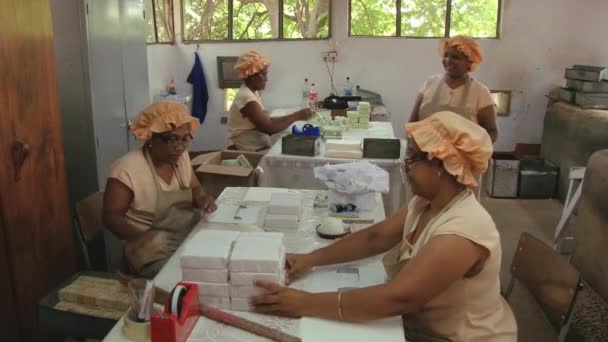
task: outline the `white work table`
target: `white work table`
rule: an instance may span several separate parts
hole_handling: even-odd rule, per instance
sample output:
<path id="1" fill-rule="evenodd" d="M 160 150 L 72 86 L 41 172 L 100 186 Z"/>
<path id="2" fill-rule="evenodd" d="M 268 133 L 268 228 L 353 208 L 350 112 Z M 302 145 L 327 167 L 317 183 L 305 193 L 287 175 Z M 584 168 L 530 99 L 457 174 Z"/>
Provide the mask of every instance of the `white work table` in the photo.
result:
<path id="1" fill-rule="evenodd" d="M 308 318 L 296 319 L 236 311 L 229 312 L 302 338 L 304 342 L 345 340 L 352 341 L 404 341 L 403 328 L 401 317 L 395 317 L 378 321 L 353 324 Z M 294 282 L 289 286 L 312 292 L 334 291 L 344 287 L 363 287 L 383 283 L 386 277 L 381 262 L 381 256 L 350 263 L 316 269 Z M 285 235 L 284 242 L 288 253 L 301 253 L 308 252 L 331 243 L 331 240 L 320 239 L 315 232 L 315 227 L 329 215 L 327 208 L 313 208 L 313 202 L 318 190 L 299 190 L 304 194 L 305 202 L 300 226 L 295 230 L 281 230 Z M 268 341 L 264 338 L 205 318 L 201 316 L 187 342 L 220 341 Z M 172 289 L 182 278 L 179 260 L 184 244 L 182 244 L 155 278 L 155 285 L 167 291 Z M 262 231 L 261 227 L 251 225 L 210 223 L 203 219 L 195 228 L 186 241 L 188 241 L 199 229 L 222 229 L 246 231 Z M 218 203 L 241 204 L 249 188 L 226 188 L 218 199 Z M 381 196 L 377 194 L 377 205 L 374 210 L 360 214 L 360 219 L 372 219 L 377 223 L 385 218 L 383 202 Z M 105 342 L 129 341 L 122 332 L 123 323 L 121 319 L 105 338 Z M 362 229 L 369 225 L 352 225 L 353 230 Z"/>
<path id="2" fill-rule="evenodd" d="M 319 155 L 312 157 L 282 154 L 281 136 L 287 134 L 291 131 L 291 127 L 282 133 L 276 134 L 277 138 L 270 150 L 265 154 L 258 165 L 261 170 L 258 180 L 258 185 L 262 187 L 288 188 L 295 189 L 315 189 L 320 190 L 327 189 L 324 183 L 316 179 L 313 171 L 314 167 L 332 164 L 347 163 L 360 160 L 368 161 L 384 169 L 389 173 L 390 193 L 383 194 L 384 203 L 387 215 L 391 215 L 397 212 L 406 202 L 408 193 L 403 171 L 403 158 L 406 148 L 406 141 L 402 139 L 400 159 L 357 159 L 331 158 L 325 157 L 325 145 L 321 143 L 321 150 Z M 348 129 L 343 134 L 344 139 L 383 138 L 395 138 L 392 123 L 371 121 L 369 129 Z M 296 122 L 297 127 L 301 127 L 305 122 Z"/>

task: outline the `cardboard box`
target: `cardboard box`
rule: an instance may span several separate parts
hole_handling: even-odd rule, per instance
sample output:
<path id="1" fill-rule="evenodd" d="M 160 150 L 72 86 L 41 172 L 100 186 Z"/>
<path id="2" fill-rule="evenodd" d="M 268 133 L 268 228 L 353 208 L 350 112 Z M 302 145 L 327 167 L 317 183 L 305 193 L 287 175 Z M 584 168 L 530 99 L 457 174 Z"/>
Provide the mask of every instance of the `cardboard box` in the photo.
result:
<path id="1" fill-rule="evenodd" d="M 229 151 L 225 150 L 211 153 L 198 157 L 202 163 L 196 169 L 196 174 L 205 191 L 210 195 L 217 198 L 226 187 L 252 187 L 257 186 L 257 176 L 255 169 L 264 155 L 261 153 L 238 151 Z M 234 159 L 243 154 L 254 168 L 246 168 L 227 166 L 221 165 L 221 161 L 227 159 Z"/>

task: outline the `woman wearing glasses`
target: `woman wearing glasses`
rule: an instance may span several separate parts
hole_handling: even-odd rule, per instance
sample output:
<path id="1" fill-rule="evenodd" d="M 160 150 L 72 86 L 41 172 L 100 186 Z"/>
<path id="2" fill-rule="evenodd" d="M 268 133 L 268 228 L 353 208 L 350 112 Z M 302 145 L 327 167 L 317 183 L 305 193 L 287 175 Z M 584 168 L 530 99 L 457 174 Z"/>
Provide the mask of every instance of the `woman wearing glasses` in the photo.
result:
<path id="1" fill-rule="evenodd" d="M 409 140 L 406 167 L 407 178 L 414 196 L 408 207 L 386 220 L 351 235 L 327 247 L 305 254 L 292 254 L 287 256 L 288 277 L 292 279 L 318 266 L 349 262 L 385 253 L 383 260 L 388 279 L 385 284 L 346 291 L 322 293 L 310 293 L 265 282 L 255 284 L 268 290 L 269 294 L 252 298 L 250 303 L 257 312 L 296 316 L 309 316 L 354 322 L 378 319 L 402 314 L 407 341 L 477 341 L 516 342 L 516 323 L 511 310 L 500 294 L 501 243 L 499 234 L 491 217 L 475 198 L 471 188 L 476 185 L 475 175 L 485 171 L 492 149 L 491 138 L 483 128 L 457 114 L 450 112 L 439 112 L 419 122 L 407 124 L 406 129 Z"/>
<path id="2" fill-rule="evenodd" d="M 258 92 L 266 88 L 268 70 L 270 62 L 257 51 L 249 51 L 239 57 L 234 68 L 243 83 L 238 91 L 229 111 L 228 124 L 228 132 L 229 148 L 248 151 L 261 152 L 270 148 L 271 144 L 270 136 L 287 128 L 296 121 L 309 119 L 313 113 L 308 109 L 303 109 L 289 115 L 272 119 L 266 111 Z"/>
<path id="3" fill-rule="evenodd" d="M 124 241 L 124 258 L 126 271 L 142 276 L 151 278 L 158 272 L 199 220 L 200 211 L 194 208 L 201 208 L 207 212 L 211 212 L 217 209 L 213 199 L 205 194 L 193 171 L 187 150 L 199 125 L 198 119 L 191 116 L 186 105 L 169 102 L 162 102 L 151 105 L 142 111 L 131 127 L 131 131 L 137 139 L 144 142 L 142 147 L 129 152 L 111 165 L 104 195 L 103 212 L 103 220 L 105 227 Z"/>

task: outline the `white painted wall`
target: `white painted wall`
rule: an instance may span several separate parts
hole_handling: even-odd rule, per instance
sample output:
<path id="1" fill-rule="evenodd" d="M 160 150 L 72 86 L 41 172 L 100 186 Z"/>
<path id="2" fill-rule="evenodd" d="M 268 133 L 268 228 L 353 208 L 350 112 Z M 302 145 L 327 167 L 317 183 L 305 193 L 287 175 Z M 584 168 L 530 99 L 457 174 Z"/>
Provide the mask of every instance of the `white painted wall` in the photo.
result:
<path id="1" fill-rule="evenodd" d="M 337 47 L 339 58 L 335 71 L 336 87 L 348 76 L 363 88 L 379 92 L 392 115 L 396 133 L 401 136 L 418 90 L 427 77 L 443 71 L 437 53 L 438 39 L 372 38 L 349 38 L 347 30 L 347 0 L 334 0 L 332 20 L 333 39 L 326 41 L 228 43 L 200 44 L 200 53 L 206 72 L 210 94 L 209 113 L 205 122 L 197 135 L 193 150 L 221 148 L 225 146 L 226 126 L 219 123 L 223 113 L 223 93 L 217 86 L 216 56 L 236 56 L 250 49 L 259 50 L 272 61 L 269 83 L 263 97 L 268 108 L 298 104 L 304 77 L 317 82 L 320 98 L 329 94 L 329 81 L 320 53 Z M 604 15 L 608 12 L 608 0 L 504 0 L 501 38 L 496 40 L 481 40 L 480 44 L 486 59 L 473 75 L 492 89 L 509 89 L 513 90 L 512 111 L 511 116 L 498 118 L 499 134 L 496 150 L 511 150 L 517 142 L 540 143 L 546 100 L 545 96 L 551 88 L 563 84 L 564 67 L 573 64 L 608 65 L 607 22 Z M 183 45 L 178 31 L 177 46 L 153 45 L 148 47 L 149 80 L 151 95 L 157 94 L 173 76 L 180 91 L 190 92 L 191 87 L 185 81 L 193 63 L 193 54 L 197 45 Z M 175 1 L 175 13 L 180 13 L 179 1 Z M 177 15 L 175 27 L 181 27 L 180 19 Z"/>

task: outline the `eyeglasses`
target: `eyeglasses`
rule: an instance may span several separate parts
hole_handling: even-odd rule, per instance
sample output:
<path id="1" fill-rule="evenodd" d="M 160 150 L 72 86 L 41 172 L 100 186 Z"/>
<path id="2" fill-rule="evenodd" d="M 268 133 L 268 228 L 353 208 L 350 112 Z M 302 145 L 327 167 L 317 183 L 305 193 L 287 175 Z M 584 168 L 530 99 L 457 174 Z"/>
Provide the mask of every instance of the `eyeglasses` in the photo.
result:
<path id="1" fill-rule="evenodd" d="M 427 160 L 427 156 L 425 155 L 417 155 L 419 156 L 411 157 L 406 157 L 404 160 L 404 168 L 406 172 L 409 172 L 411 169 L 411 165 L 415 163 L 420 161 Z"/>
<path id="2" fill-rule="evenodd" d="M 193 138 L 191 134 L 189 134 L 180 139 L 174 135 L 168 135 L 158 134 L 157 136 L 169 146 L 167 147 L 174 149 L 181 145 L 185 148 L 187 148 L 191 145 Z"/>
<path id="3" fill-rule="evenodd" d="M 259 72 L 254 74 L 250 76 L 251 78 L 256 77 L 261 77 L 265 79 L 267 79 L 267 72 L 261 71 Z"/>

